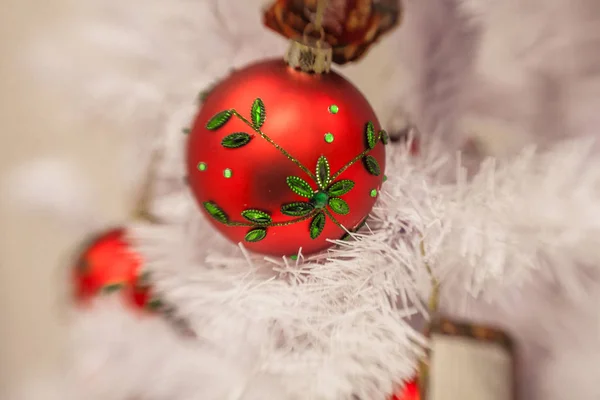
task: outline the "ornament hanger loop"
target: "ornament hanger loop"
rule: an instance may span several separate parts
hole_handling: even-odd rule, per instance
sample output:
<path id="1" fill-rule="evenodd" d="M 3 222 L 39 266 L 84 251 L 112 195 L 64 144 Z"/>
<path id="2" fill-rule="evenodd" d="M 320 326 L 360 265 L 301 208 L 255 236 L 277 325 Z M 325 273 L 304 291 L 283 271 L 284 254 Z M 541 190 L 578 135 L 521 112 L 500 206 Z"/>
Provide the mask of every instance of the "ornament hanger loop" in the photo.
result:
<path id="1" fill-rule="evenodd" d="M 325 40 L 325 31 L 322 25 L 325 10 L 329 0 L 318 0 L 316 9 L 315 22 L 307 24 L 304 30 L 302 39 L 293 40 L 287 53 L 285 59 L 289 66 L 306 72 L 319 74 L 329 72 L 331 67 L 332 59 L 332 48 Z M 315 39 L 309 34 L 313 32 L 319 32 L 321 38 Z"/>
<path id="2" fill-rule="evenodd" d="M 310 43 L 309 34 L 313 32 L 319 32 L 319 38 L 316 46 L 320 48 L 325 39 L 325 31 L 323 27 L 323 22 L 325 11 L 328 5 L 328 0 L 318 0 L 317 2 L 315 15 L 314 19 L 314 23 L 308 23 L 305 28 L 303 32 L 303 39 L 304 43 Z"/>
<path id="3" fill-rule="evenodd" d="M 321 25 L 317 30 L 317 25 L 315 24 L 309 23 L 305 28 L 303 34 L 303 40 L 306 44 L 310 42 L 309 35 L 310 33 L 315 32 L 319 32 L 320 36 L 317 42 L 317 46 L 321 47 L 321 45 L 324 41 L 325 37 L 325 31 L 323 27 Z"/>

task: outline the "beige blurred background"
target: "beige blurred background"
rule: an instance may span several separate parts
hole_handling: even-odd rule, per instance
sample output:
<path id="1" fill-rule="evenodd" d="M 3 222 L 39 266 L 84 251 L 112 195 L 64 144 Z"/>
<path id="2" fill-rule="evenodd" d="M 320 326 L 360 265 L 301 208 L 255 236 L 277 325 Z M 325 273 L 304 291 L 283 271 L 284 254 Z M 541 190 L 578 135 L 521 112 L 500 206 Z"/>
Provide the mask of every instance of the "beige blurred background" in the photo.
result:
<path id="1" fill-rule="evenodd" d="M 118 172 L 107 160 L 119 146 L 118 133 L 111 126 L 110 135 L 88 135 L 83 133 L 109 128 L 90 122 L 82 127 L 57 116 L 65 105 L 58 103 L 53 93 L 44 92 L 34 86 L 17 66 L 15 59 L 25 38 L 33 33 L 42 34 L 49 19 L 58 18 L 69 10 L 68 0 L 0 0 L 0 27 L 0 186 L 2 192 L 0 198 L 0 399 L 7 399 L 9 390 L 22 384 L 23 380 L 52 371 L 61 357 L 61 340 L 64 336 L 64 323 L 66 318 L 64 290 L 69 257 L 82 237 L 58 225 L 59 221 L 45 214 L 27 214 L 8 201 L 9 196 L 3 184 L 14 167 L 41 157 L 59 156 L 78 164 L 81 173 L 92 183 L 97 202 L 100 207 L 97 211 L 108 219 L 118 221 L 126 214 L 125 192 L 116 179 Z"/>

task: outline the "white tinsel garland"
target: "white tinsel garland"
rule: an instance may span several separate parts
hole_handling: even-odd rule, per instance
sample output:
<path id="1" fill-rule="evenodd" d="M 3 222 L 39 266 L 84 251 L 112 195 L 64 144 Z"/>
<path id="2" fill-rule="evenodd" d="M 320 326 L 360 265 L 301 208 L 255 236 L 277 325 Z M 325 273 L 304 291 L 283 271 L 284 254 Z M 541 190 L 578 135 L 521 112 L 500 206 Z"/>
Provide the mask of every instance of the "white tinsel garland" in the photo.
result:
<path id="1" fill-rule="evenodd" d="M 490 159 L 469 182 L 459 167 L 457 183 L 437 178 L 454 165 L 438 151 L 425 151 L 423 157 L 415 159 L 397 148 L 390 158 L 390 176 L 367 229 L 323 255 L 297 260 L 255 257 L 216 237 L 189 197 L 183 197 L 185 216 L 169 226 L 136 227 L 133 234 L 156 280 L 159 291 L 178 311 L 207 347 L 229 354 L 252 355 L 258 373 L 272 376 L 287 390 L 289 398 L 382 398 L 398 383 L 412 373 L 416 357 L 425 341 L 414 328 L 418 320 L 410 317 L 425 310 L 421 304 L 432 288 L 424 262 L 428 262 L 443 286 L 442 309 L 455 316 L 501 325 L 515 335 L 523 348 L 527 368 L 540 368 L 530 354 L 538 346 L 549 352 L 569 351 L 569 345 L 560 334 L 552 307 L 578 310 L 578 301 L 596 299 L 600 281 L 589 282 L 590 268 L 597 275 L 600 256 L 595 250 L 600 244 L 600 192 L 600 163 L 586 156 L 588 141 L 566 143 L 543 155 L 528 150 L 513 161 L 498 166 Z M 421 240 L 425 241 L 425 259 L 418 246 Z M 534 391 L 539 388 L 529 385 L 523 390 Z"/>
<path id="2" fill-rule="evenodd" d="M 135 395 L 148 399 L 265 399 L 277 392 L 277 398 L 296 399 L 308 398 L 343 399 L 353 394 L 380 400 L 401 380 L 410 376 L 425 341 L 418 332 L 420 301 L 428 296 L 431 288 L 424 264 L 427 260 L 442 284 L 442 309 L 451 315 L 502 326 L 517 338 L 522 398 L 562 400 L 577 392 L 580 399 L 595 400 L 599 393 L 595 383 L 597 356 L 600 352 L 600 279 L 598 246 L 600 161 L 584 156 L 588 141 L 565 143 L 546 153 L 525 152 L 522 157 L 495 166 L 490 162 L 472 181 L 455 183 L 438 179 L 450 165 L 439 152 L 426 149 L 422 158 L 413 158 L 397 150 L 390 158 L 390 176 L 367 229 L 323 255 L 305 259 L 268 259 L 248 254 L 215 234 L 187 195 L 169 203 L 179 203 L 182 213 L 168 226 L 132 226 L 132 234 L 155 277 L 157 290 L 199 337 L 193 340 L 180 337 L 163 320 L 136 316 L 108 299 L 100 299 L 93 312 L 79 314 L 72 328 L 74 361 L 66 385 L 75 397 L 125 399 Z M 426 261 L 417 246 L 423 236 L 426 244 Z"/>

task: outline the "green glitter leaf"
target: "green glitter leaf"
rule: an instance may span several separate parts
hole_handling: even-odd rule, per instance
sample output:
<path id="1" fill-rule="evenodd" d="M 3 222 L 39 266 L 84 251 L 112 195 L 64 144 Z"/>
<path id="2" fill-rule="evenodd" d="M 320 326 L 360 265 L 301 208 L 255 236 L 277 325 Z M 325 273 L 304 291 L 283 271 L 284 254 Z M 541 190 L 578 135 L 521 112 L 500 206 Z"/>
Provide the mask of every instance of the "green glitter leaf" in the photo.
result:
<path id="1" fill-rule="evenodd" d="M 338 198 L 331 198 L 329 201 L 329 205 L 332 210 L 336 213 L 342 215 L 347 215 L 350 211 L 349 204 L 348 206 L 347 202 L 342 199 Z"/>
<path id="2" fill-rule="evenodd" d="M 373 123 L 369 121 L 366 125 L 365 129 L 365 133 L 367 142 L 367 145 L 369 149 L 373 149 L 376 145 L 379 139 L 379 134 L 375 134 L 375 129 Z"/>
<path id="3" fill-rule="evenodd" d="M 253 101 L 251 112 L 251 119 L 253 124 L 256 129 L 260 129 L 264 123 L 266 116 L 266 112 L 264 104 L 262 99 L 258 98 Z"/>
<path id="4" fill-rule="evenodd" d="M 101 290 L 103 294 L 111 294 L 116 292 L 124 288 L 126 284 L 122 283 L 112 283 L 114 284 L 110 284 L 103 286 Z"/>
<path id="5" fill-rule="evenodd" d="M 216 220 L 226 225 L 229 221 L 227 214 L 216 204 L 213 202 L 207 201 L 209 202 L 204 202 L 203 205 L 205 209 L 209 214 L 212 217 Z"/>
<path id="6" fill-rule="evenodd" d="M 354 188 L 355 184 L 352 180 L 346 180 L 341 180 L 336 182 L 332 184 L 328 190 L 328 194 L 333 197 L 339 197 L 350 192 Z"/>
<path id="7" fill-rule="evenodd" d="M 241 215 L 247 220 L 254 223 L 261 224 L 268 224 L 272 222 L 271 216 L 265 212 L 258 210 L 252 209 L 242 211 Z"/>
<path id="8" fill-rule="evenodd" d="M 207 130 L 216 130 L 220 128 L 227 123 L 233 114 L 231 110 L 226 110 L 218 113 L 210 119 L 206 125 Z"/>
<path id="9" fill-rule="evenodd" d="M 264 228 L 257 228 L 248 232 L 245 236 L 245 241 L 250 242 L 257 242 L 263 240 L 267 235 L 267 230 Z"/>
<path id="10" fill-rule="evenodd" d="M 158 298 L 154 298 L 150 300 L 149 300 L 146 305 L 146 308 L 151 311 L 157 311 L 163 307 L 164 305 L 164 303 Z"/>
<path id="11" fill-rule="evenodd" d="M 285 204 L 281 206 L 281 211 L 284 215 L 298 217 L 306 216 L 314 210 L 314 206 L 312 203 L 304 202 L 294 202 L 292 203 Z"/>
<path id="12" fill-rule="evenodd" d="M 223 147 L 233 149 L 238 148 L 244 146 L 250 142 L 252 138 L 249 134 L 242 132 L 237 132 L 229 135 L 224 138 L 221 143 Z"/>
<path id="13" fill-rule="evenodd" d="M 310 224 L 309 230 L 311 239 L 315 239 L 319 237 L 323 231 L 325 226 L 326 218 L 324 213 L 320 212 L 313 218 Z"/>
<path id="14" fill-rule="evenodd" d="M 138 288 L 147 288 L 151 286 L 151 274 L 149 271 L 145 271 L 138 275 L 135 285 Z"/>
<path id="15" fill-rule="evenodd" d="M 367 156 L 363 158 L 363 163 L 365 167 L 369 173 L 375 176 L 379 176 L 381 174 L 381 170 L 379 164 L 375 158 L 371 156 Z"/>
<path id="16" fill-rule="evenodd" d="M 325 190 L 329 183 L 330 177 L 330 166 L 328 161 L 325 156 L 320 156 L 317 162 L 316 172 L 317 184 L 321 189 Z"/>
<path id="17" fill-rule="evenodd" d="M 295 176 L 291 176 L 286 179 L 288 185 L 293 192 L 300 196 L 310 199 L 314 194 L 313 190 L 309 183 L 298 177 Z"/>
<path id="18" fill-rule="evenodd" d="M 380 134 L 381 139 L 383 144 L 386 145 L 389 143 L 390 139 L 389 135 L 386 130 L 381 130 L 379 136 Z"/>

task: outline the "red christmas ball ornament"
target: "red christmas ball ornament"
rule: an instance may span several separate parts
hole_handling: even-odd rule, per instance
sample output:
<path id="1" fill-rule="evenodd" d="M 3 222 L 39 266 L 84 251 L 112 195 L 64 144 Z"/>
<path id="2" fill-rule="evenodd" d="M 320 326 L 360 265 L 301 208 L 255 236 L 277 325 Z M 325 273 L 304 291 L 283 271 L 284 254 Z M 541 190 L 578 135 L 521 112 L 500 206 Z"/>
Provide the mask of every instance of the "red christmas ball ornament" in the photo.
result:
<path id="1" fill-rule="evenodd" d="M 120 292 L 128 303 L 138 308 L 153 309 L 160 303 L 152 298 L 150 286 L 146 275 L 142 273 L 142 260 L 138 253 L 132 249 L 125 236 L 125 229 L 117 228 L 97 236 L 88 243 L 80 254 L 73 272 L 74 286 L 75 291 L 74 296 L 79 303 L 85 304 L 98 295 Z"/>
<path id="2" fill-rule="evenodd" d="M 236 71 L 213 88 L 206 98 L 191 130 L 187 148 L 187 169 L 189 185 L 196 200 L 217 229 L 233 242 L 243 242 L 246 248 L 258 253 L 281 256 L 297 254 L 301 247 L 303 254 L 315 253 L 331 246 L 330 240 L 341 239 L 348 231 L 353 231 L 365 220 L 376 201 L 384 180 L 386 132 L 382 130 L 373 109 L 358 89 L 337 73 L 329 71 L 332 50 L 322 43 L 293 42 L 286 61 L 277 59 L 259 62 Z"/>
<path id="3" fill-rule="evenodd" d="M 391 400 L 420 400 L 420 394 L 419 387 L 417 379 L 413 379 L 407 382 L 406 382 L 402 389 L 398 393 L 393 396 Z"/>

